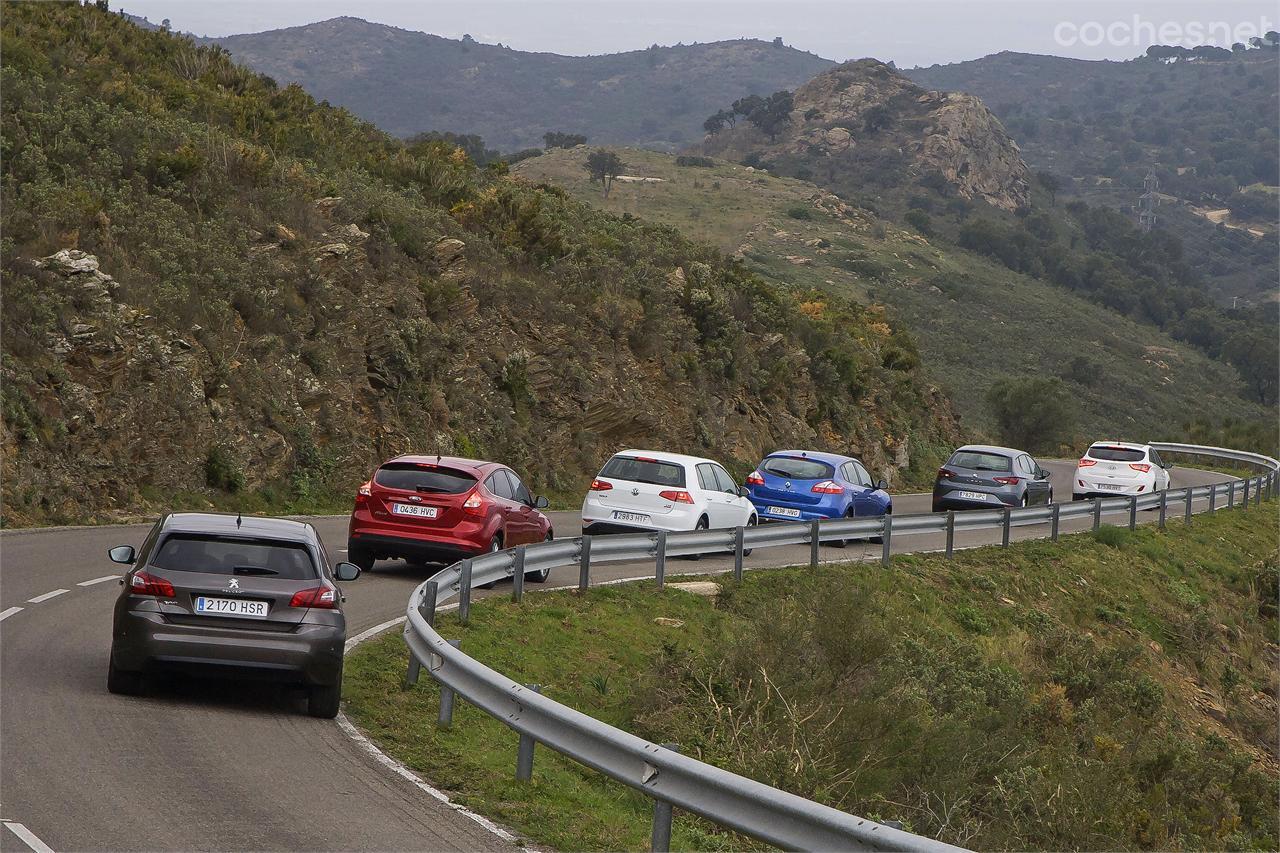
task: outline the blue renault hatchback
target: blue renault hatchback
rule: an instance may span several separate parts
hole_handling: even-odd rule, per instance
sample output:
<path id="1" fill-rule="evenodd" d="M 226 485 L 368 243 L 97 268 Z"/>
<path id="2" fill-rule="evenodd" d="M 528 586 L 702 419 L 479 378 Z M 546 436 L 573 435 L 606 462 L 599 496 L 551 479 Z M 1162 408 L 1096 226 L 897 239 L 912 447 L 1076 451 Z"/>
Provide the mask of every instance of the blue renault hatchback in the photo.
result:
<path id="1" fill-rule="evenodd" d="M 749 496 L 761 520 L 793 521 L 860 516 L 879 516 L 892 513 L 892 502 L 884 479 L 874 483 L 860 460 L 838 454 L 793 450 L 770 453 L 746 480 Z"/>

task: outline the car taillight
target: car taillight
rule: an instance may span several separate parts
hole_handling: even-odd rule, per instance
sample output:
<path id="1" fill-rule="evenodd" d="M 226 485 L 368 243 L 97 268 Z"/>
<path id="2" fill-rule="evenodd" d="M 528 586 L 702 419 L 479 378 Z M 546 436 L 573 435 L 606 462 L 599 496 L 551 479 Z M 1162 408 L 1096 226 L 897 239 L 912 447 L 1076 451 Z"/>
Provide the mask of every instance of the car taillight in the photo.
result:
<path id="1" fill-rule="evenodd" d="M 611 482 L 598 479 L 593 479 L 590 487 L 591 491 L 605 491 L 610 490 L 614 487 Z"/>
<path id="2" fill-rule="evenodd" d="M 765 481 L 759 471 L 754 471 L 746 477 L 746 484 L 751 485 L 764 485 Z"/>
<path id="3" fill-rule="evenodd" d="M 477 490 L 473 491 L 463 503 L 462 508 L 464 512 L 472 515 L 481 516 L 485 515 L 486 511 L 486 503 Z"/>
<path id="4" fill-rule="evenodd" d="M 371 481 L 367 481 L 359 487 L 357 493 L 358 497 L 369 497 L 371 494 Z"/>
<path id="5" fill-rule="evenodd" d="M 843 487 L 831 480 L 816 483 L 811 489 L 812 493 L 825 494 L 842 494 L 844 490 Z"/>
<path id="6" fill-rule="evenodd" d="M 1078 463 L 1078 467 L 1090 467 L 1096 465 L 1098 461 L 1091 459 L 1085 458 L 1081 458 Z"/>
<path id="7" fill-rule="evenodd" d="M 948 469 L 944 468 L 940 468 L 937 473 L 938 478 L 945 479 L 951 479 L 956 477 L 956 474 Z"/>
<path id="8" fill-rule="evenodd" d="M 336 607 L 338 600 L 338 595 L 336 590 L 328 586 L 318 586 L 295 592 L 290 601 L 290 607 L 301 608 L 313 608 L 332 609 Z"/>
<path id="9" fill-rule="evenodd" d="M 677 503 L 693 504 L 694 502 L 691 496 L 687 491 L 679 490 L 665 490 L 658 493 L 661 498 Z"/>
<path id="10" fill-rule="evenodd" d="M 138 571 L 133 576 L 130 583 L 130 590 L 131 594 L 171 598 L 176 595 L 173 585 L 167 580 L 148 573 L 144 571 Z"/>
<path id="11" fill-rule="evenodd" d="M 1017 477 L 995 477 L 993 481 L 1006 485 L 1017 485 L 1021 480 Z"/>
<path id="12" fill-rule="evenodd" d="M 1129 463 L 1130 468 L 1144 473 L 1148 473 L 1151 467 L 1148 463 Z"/>

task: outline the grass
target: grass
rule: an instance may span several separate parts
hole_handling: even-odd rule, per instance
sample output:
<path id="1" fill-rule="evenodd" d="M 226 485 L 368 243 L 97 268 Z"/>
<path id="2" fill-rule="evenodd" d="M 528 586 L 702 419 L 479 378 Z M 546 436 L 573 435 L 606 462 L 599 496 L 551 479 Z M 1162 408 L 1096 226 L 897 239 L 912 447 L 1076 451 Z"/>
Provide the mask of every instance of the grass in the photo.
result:
<path id="1" fill-rule="evenodd" d="M 931 243 L 920 234 L 880 220 L 862 208 L 833 212 L 815 207 L 814 199 L 830 195 L 811 183 L 771 175 L 719 160 L 713 168 L 680 168 L 671 155 L 633 149 L 619 151 L 629 174 L 663 178 L 663 182 L 616 184 L 607 200 L 586 176 L 583 151 L 561 150 L 518 163 L 514 171 L 528 179 L 555 183 L 579 198 L 610 211 L 669 224 L 730 254 L 739 253 L 747 267 L 773 281 L 882 303 L 907 325 L 917 342 L 928 374 L 949 392 L 970 430 L 993 432 L 995 426 L 983 402 L 988 388 L 1007 374 L 1060 376 L 1066 379 L 1079 410 L 1079 444 L 1104 433 L 1142 439 L 1199 415 L 1215 421 L 1225 416 L 1274 422 L 1275 413 L 1241 398 L 1235 372 L 1152 328 L 1126 319 L 1079 296 L 964 251 Z M 808 209 L 810 218 L 796 218 L 796 209 Z"/>
<path id="2" fill-rule="evenodd" d="M 521 607 L 495 598 L 478 603 L 465 630 L 447 615 L 440 627 L 471 655 L 517 680 L 541 684 L 545 695 L 656 742 L 676 741 L 687 754 L 874 819 L 898 819 L 915 831 L 979 849 L 1276 849 L 1279 766 L 1274 737 L 1277 685 L 1276 503 L 1246 512 L 1222 512 L 1162 531 L 1104 527 L 1097 533 L 960 553 L 950 563 L 936 554 L 897 557 L 891 572 L 861 563 L 752 573 L 739 585 L 722 576 L 716 602 L 643 582 L 596 589 L 584 598 L 566 591 L 529 596 Z M 392 633 L 361 646 L 347 660 L 346 712 L 387 750 L 463 802 L 539 843 L 562 849 L 646 849 L 651 804 L 637 794 L 543 748 L 538 751 L 532 784 L 513 782 L 516 734 L 462 702 L 450 731 L 433 726 L 439 693 L 429 680 L 406 692 L 399 687 L 407 659 L 402 638 Z M 680 814 L 674 828 L 674 849 L 737 849 L 750 842 Z"/>

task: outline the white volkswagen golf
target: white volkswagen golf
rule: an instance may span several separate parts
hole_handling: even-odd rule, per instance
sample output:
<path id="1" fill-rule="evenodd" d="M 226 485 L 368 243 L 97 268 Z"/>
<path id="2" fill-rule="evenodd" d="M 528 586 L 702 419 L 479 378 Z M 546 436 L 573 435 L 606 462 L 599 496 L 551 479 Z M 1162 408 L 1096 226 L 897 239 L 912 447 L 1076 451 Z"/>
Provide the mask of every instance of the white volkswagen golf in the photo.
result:
<path id="1" fill-rule="evenodd" d="M 610 458 L 593 482 L 582 504 L 583 534 L 622 533 L 661 530 L 672 532 L 755 525 L 757 516 L 744 488 L 739 486 L 721 464 L 710 459 L 644 450 L 625 450 Z"/>
<path id="2" fill-rule="evenodd" d="M 1073 500 L 1079 500 L 1098 496 L 1119 495 L 1140 495 L 1167 489 L 1170 481 L 1169 464 L 1163 461 L 1156 450 L 1147 445 L 1115 441 L 1100 441 L 1093 444 L 1079 461 L 1073 485 Z"/>

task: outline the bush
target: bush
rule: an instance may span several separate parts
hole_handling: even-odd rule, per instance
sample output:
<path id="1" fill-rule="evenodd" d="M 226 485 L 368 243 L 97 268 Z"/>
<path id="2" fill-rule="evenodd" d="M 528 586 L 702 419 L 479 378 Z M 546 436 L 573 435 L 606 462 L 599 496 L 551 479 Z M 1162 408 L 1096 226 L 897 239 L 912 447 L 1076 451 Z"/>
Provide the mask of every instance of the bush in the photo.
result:
<path id="1" fill-rule="evenodd" d="M 786 209 L 786 215 L 793 219 L 802 220 L 813 220 L 813 213 L 810 207 L 803 205 L 792 205 Z"/>
<path id="2" fill-rule="evenodd" d="M 216 446 L 208 451 L 204 466 L 206 483 L 208 487 L 231 493 L 239 492 L 245 485 L 245 478 L 231 454 L 224 447 Z"/>
<path id="3" fill-rule="evenodd" d="M 698 167 L 709 168 L 715 165 L 714 159 L 707 157 L 697 156 L 681 155 L 676 158 L 676 165 L 679 167 Z"/>
<path id="4" fill-rule="evenodd" d="M 1053 449 L 1071 433 L 1074 417 L 1069 394 L 1058 379 L 1031 378 L 1027 379 L 1005 379 L 996 383 L 988 393 L 987 402 L 997 424 L 1002 441 L 1011 446 L 1032 452 Z"/>
<path id="5" fill-rule="evenodd" d="M 927 237 L 934 235 L 931 217 L 924 210 L 912 209 L 906 212 L 903 217 L 905 221 L 923 235 Z"/>

